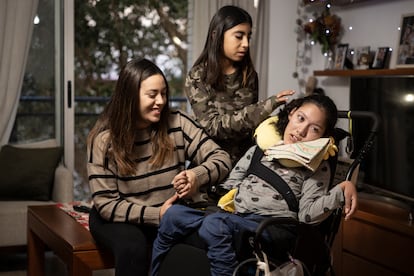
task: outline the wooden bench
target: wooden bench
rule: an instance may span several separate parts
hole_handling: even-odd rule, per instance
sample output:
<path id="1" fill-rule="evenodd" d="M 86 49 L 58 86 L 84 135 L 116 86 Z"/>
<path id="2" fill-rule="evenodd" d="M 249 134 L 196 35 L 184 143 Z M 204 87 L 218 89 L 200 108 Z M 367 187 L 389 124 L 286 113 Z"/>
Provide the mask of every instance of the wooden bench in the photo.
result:
<path id="1" fill-rule="evenodd" d="M 64 211 L 55 205 L 44 205 L 40 206 L 29 206 L 28 209 L 28 275 L 31 276 L 45 275 L 45 250 L 52 250 L 67 266 L 69 275 L 83 276 L 84 275 L 92 276 L 94 270 L 108 269 L 114 267 L 114 260 L 112 254 L 108 251 L 97 246 L 89 231 Z"/>

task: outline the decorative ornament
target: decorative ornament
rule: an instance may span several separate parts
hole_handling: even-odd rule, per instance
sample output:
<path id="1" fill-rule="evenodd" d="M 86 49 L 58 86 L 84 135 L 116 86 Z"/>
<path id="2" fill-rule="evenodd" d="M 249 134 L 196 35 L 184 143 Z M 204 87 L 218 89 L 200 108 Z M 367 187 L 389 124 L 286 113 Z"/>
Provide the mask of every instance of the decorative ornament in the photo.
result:
<path id="1" fill-rule="evenodd" d="M 313 42 L 318 42 L 321 46 L 322 55 L 330 52 L 334 52 L 335 47 L 338 42 L 340 38 L 342 28 L 341 25 L 341 19 L 336 15 L 330 13 L 330 8 L 331 6 L 329 2 L 325 7 L 325 10 L 318 16 L 314 19 L 304 24 L 303 26 L 305 33 L 309 34 Z"/>
<path id="2" fill-rule="evenodd" d="M 303 0 L 298 0 L 297 13 L 298 17 L 296 21 L 295 32 L 297 35 L 296 55 L 295 66 L 295 70 L 292 75 L 298 81 L 299 91 L 303 93 L 304 88 L 306 81 L 305 82 L 306 77 L 309 73 L 308 66 L 312 63 L 311 46 L 307 42 L 306 37 L 307 35 L 304 30 L 303 26 L 303 22 L 307 22 L 308 16 L 305 10 L 305 6 Z"/>

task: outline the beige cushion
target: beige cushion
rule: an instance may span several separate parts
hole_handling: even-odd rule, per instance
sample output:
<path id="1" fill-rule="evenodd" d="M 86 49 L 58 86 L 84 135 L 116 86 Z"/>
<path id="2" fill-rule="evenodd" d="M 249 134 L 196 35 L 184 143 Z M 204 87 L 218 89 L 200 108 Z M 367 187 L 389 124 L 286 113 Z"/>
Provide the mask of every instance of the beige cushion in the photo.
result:
<path id="1" fill-rule="evenodd" d="M 12 145 L 16 147 L 27 148 L 40 148 L 55 147 L 59 146 L 56 139 L 48 139 L 40 141 L 25 143 L 18 144 L 14 144 Z"/>
<path id="2" fill-rule="evenodd" d="M 6 246 L 27 245 L 27 206 L 32 205 L 38 205 L 51 204 L 54 202 L 36 201 L 0 201 L 0 222 L 1 220 L 0 229 L 1 234 L 0 237 L 0 246 Z"/>

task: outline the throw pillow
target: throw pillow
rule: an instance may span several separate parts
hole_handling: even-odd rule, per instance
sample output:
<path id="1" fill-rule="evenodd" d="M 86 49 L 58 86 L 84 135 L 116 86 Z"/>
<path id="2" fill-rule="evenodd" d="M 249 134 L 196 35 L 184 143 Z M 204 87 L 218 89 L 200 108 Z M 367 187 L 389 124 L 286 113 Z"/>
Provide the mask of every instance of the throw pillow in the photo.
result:
<path id="1" fill-rule="evenodd" d="M 22 148 L 9 145 L 5 145 L 1 148 L 0 155 L 0 198 L 4 200 L 39 200 L 43 201 L 50 200 L 51 196 L 55 170 L 61 159 L 63 151 L 63 147 L 35 148 Z"/>

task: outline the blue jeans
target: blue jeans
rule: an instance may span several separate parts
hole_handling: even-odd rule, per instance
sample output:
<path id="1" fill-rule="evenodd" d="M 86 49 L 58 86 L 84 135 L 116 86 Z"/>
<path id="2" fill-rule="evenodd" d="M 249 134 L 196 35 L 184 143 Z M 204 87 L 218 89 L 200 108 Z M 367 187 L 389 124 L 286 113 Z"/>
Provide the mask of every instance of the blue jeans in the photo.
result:
<path id="1" fill-rule="evenodd" d="M 154 241 L 152 255 L 152 276 L 158 275 L 160 264 L 167 253 L 174 245 L 179 243 L 186 237 L 198 229 L 198 233 L 208 247 L 207 255 L 210 261 L 212 276 L 231 276 L 238 264 L 236 254 L 234 241 L 243 236 L 242 234 L 246 232 L 255 232 L 258 225 L 265 217 L 251 214 L 243 216 L 222 212 L 213 213 L 208 215 L 202 211 L 181 205 L 173 205 L 167 211 L 161 220 L 157 237 Z M 276 239 L 279 245 L 291 237 L 290 231 L 283 229 L 278 229 L 278 235 Z M 265 240 L 274 238 L 264 233 Z"/>
<path id="2" fill-rule="evenodd" d="M 158 231 L 158 234 L 153 244 L 152 257 L 152 275 L 154 276 L 158 275 L 160 264 L 165 256 L 172 247 L 194 231 L 199 228 L 205 216 L 205 212 L 185 206 L 176 204 L 170 207 L 161 219 Z"/>
<path id="3" fill-rule="evenodd" d="M 251 215 L 241 216 L 233 214 L 220 212 L 211 214 L 205 217 L 199 230 L 200 237 L 207 243 L 208 249 L 207 255 L 210 261 L 211 269 L 211 276 L 231 276 L 236 268 L 238 264 L 234 247 L 234 237 L 240 236 L 244 231 L 254 232 L 258 226 L 259 222 L 263 217 L 256 215 Z"/>

